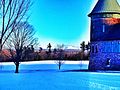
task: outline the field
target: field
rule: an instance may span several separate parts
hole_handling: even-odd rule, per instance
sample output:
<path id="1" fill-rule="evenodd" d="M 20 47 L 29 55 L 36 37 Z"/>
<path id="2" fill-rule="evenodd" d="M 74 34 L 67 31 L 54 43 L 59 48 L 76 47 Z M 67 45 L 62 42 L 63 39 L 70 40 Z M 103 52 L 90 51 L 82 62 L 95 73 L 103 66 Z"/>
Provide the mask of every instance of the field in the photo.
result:
<path id="1" fill-rule="evenodd" d="M 102 72 L 104 71 L 96 72 L 83 72 L 85 71 L 79 72 L 75 70 L 86 69 L 88 68 L 88 62 L 84 62 L 83 61 L 81 66 L 80 64 L 81 62 L 68 62 L 68 61 L 64 64 L 62 65 L 61 70 L 58 70 L 58 66 L 52 61 L 45 61 L 40 62 L 41 61 L 37 62 L 21 63 L 20 68 L 20 70 L 18 74 L 14 73 L 14 71 L 15 67 L 13 63 L 2 63 L 0 67 L 0 90 L 120 90 L 120 74 L 118 71 L 114 72 Z"/>

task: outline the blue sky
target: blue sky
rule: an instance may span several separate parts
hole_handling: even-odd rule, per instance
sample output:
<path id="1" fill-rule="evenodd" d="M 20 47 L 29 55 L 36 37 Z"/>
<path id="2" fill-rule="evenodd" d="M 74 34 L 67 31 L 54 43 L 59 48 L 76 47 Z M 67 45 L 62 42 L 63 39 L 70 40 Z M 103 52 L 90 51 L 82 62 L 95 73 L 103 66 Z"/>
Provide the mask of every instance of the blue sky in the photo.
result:
<path id="1" fill-rule="evenodd" d="M 79 47 L 79 45 L 83 40 L 85 41 L 89 41 L 89 31 L 90 19 L 87 15 L 91 12 L 91 10 L 94 6 L 97 0 L 61 0 L 35 0 L 30 12 L 31 12 L 31 16 L 29 20 L 30 24 L 32 24 L 34 27 L 36 31 L 36 35 L 35 36 L 39 38 L 39 45 L 43 47 L 44 48 L 46 48 L 48 43 L 50 42 L 51 43 L 53 47 L 57 44 L 60 44 L 71 45 Z M 120 0 L 119 1 L 120 3 Z"/>

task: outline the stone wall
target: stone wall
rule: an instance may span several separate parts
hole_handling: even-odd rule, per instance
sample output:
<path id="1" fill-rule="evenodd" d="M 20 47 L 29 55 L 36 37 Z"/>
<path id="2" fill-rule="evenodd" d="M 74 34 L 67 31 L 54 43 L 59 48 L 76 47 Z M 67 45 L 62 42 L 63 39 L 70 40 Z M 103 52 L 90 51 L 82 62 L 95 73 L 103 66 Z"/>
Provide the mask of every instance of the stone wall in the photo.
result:
<path id="1" fill-rule="evenodd" d="M 113 41 L 106 41 L 92 42 L 91 44 L 91 48 L 93 45 L 94 49 L 94 53 L 92 50 L 90 53 L 90 59 L 89 66 L 89 70 L 106 70 L 110 69 L 115 70 L 120 70 L 120 43 L 118 42 L 120 42 L 118 39 L 117 41 L 115 40 Z M 97 52 L 95 51 L 96 49 L 97 51 Z M 96 48 L 97 46 L 97 50 Z M 107 44 L 108 43 L 110 44 Z"/>

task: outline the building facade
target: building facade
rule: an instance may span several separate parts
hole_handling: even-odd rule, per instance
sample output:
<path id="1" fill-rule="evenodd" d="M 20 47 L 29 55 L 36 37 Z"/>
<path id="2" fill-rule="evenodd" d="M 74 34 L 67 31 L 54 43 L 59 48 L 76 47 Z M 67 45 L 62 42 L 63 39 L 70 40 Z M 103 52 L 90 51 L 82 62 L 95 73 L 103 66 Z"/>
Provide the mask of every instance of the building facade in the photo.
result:
<path id="1" fill-rule="evenodd" d="M 91 13 L 88 15 L 91 19 L 90 35 L 90 39 L 91 45 L 90 44 L 91 50 L 90 55 L 89 70 L 105 70 L 109 69 L 116 70 L 120 70 L 120 7 L 117 1 L 118 0 L 98 0 L 98 1 Z"/>

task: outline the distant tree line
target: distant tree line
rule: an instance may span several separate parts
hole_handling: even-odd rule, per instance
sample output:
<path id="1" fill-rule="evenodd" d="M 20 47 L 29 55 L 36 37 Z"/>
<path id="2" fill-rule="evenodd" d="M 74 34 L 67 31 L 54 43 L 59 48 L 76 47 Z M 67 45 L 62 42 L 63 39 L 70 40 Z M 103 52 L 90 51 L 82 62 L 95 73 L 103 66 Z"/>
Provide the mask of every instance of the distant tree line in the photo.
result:
<path id="1" fill-rule="evenodd" d="M 90 49 L 90 45 L 89 41 L 86 45 L 84 41 L 80 44 L 80 48 L 79 51 L 75 52 L 77 51 L 75 50 L 68 51 L 67 49 L 63 49 L 64 53 L 62 57 L 62 59 L 67 60 L 76 60 L 74 61 L 79 60 L 88 60 L 89 59 Z M 56 54 L 59 52 L 59 48 L 60 48 L 58 44 L 57 47 L 58 48 L 51 49 L 52 45 L 49 43 L 47 47 L 48 49 L 48 51 L 43 50 L 41 46 L 39 50 L 39 56 L 40 54 L 39 60 L 54 60 L 60 58 L 58 56 L 60 55 Z M 64 47 L 64 44 L 62 44 L 62 47 Z M 72 52 L 74 53 L 71 53 Z"/>
<path id="2" fill-rule="evenodd" d="M 89 60 L 90 49 L 90 45 L 89 41 L 86 45 L 85 43 L 84 40 L 81 44 L 80 42 L 80 49 L 78 50 L 74 50 L 76 51 L 72 50 L 64 49 L 65 45 L 64 47 L 64 44 L 60 45 L 57 45 L 57 47 L 53 49 L 52 50 L 52 46 L 50 42 L 46 47 L 48 49 L 44 49 L 41 47 L 40 46 L 39 50 L 35 51 L 34 45 L 26 46 L 24 46 L 22 50 L 21 57 L 22 58 L 21 61 L 30 61 L 34 60 L 32 61 L 47 60 L 54 60 L 59 59 L 76 61 L 79 60 L 77 61 L 82 60 Z M 11 61 L 13 57 L 14 59 L 15 55 L 15 50 L 14 50 L 11 48 L 9 48 L 8 51 L 10 51 L 11 57 L 10 57 L 5 60 L 4 58 L 3 60 L 6 61 Z M 58 52 L 62 52 L 62 59 L 60 56 L 61 54 Z M 8 43 L 9 47 L 13 47 L 9 44 L 11 43 Z M 2 60 L 1 58 L 0 61 L 2 61 Z M 61 49 L 62 47 L 62 51 Z"/>

